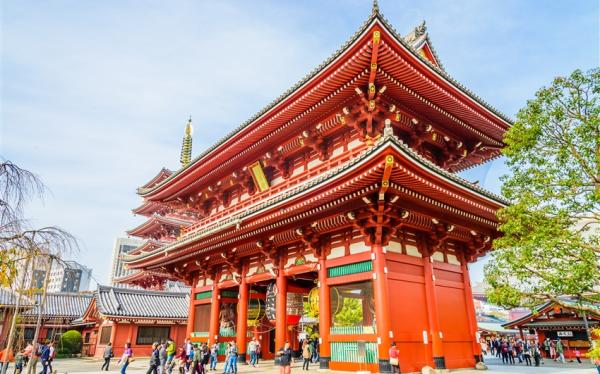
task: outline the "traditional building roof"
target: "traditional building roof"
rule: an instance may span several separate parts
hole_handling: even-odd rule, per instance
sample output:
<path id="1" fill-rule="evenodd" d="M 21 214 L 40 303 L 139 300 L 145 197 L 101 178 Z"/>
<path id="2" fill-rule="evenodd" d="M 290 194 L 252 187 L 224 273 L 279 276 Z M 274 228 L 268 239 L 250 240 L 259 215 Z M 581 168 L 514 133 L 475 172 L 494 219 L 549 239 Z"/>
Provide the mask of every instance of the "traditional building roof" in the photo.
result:
<path id="1" fill-rule="evenodd" d="M 174 172 L 166 168 L 162 168 L 154 177 L 141 187 L 142 188 L 150 188 L 158 184 L 170 176 L 170 175 Z"/>
<path id="2" fill-rule="evenodd" d="M 56 318 L 73 319 L 80 318 L 84 313 L 92 299 L 92 293 L 47 293 L 45 304 L 42 310 L 42 318 Z M 42 294 L 37 294 L 34 296 L 35 302 L 35 307 L 24 312 L 22 316 L 29 317 L 37 317 L 40 312 L 40 303 L 42 298 Z"/>
<path id="3" fill-rule="evenodd" d="M 410 43 L 400 36 L 375 7 L 372 14 L 359 30 L 332 56 L 266 107 L 192 160 L 189 165 L 180 169 L 158 184 L 138 189 L 138 193 L 145 197 L 158 200 L 172 197 L 172 191 L 181 191 L 185 185 L 180 178 L 184 176 L 198 184 L 208 171 L 214 171 L 218 161 L 212 159 L 220 152 L 229 152 L 231 159 L 245 155 L 262 142 L 274 136 L 282 136 L 286 127 L 300 118 L 306 118 L 315 107 L 337 95 L 351 95 L 356 79 L 348 82 L 339 78 L 338 83 L 316 80 L 317 76 L 326 71 L 332 75 L 338 74 L 336 69 L 352 69 L 345 74 L 358 77 L 369 67 L 363 56 L 356 56 L 364 50 L 366 54 L 370 49 L 368 32 L 374 29 L 381 30 L 383 44 L 380 50 L 381 63 L 376 68 L 383 83 L 398 86 L 392 90 L 411 106 L 418 108 L 425 105 L 442 121 L 456 123 L 458 128 L 476 135 L 498 149 L 502 146 L 502 136 L 511 123 L 510 119 L 495 109 L 452 78 L 442 68 L 414 48 L 417 42 L 422 47 L 421 39 L 414 39 Z M 327 92 L 336 91 L 325 98 L 315 86 L 327 84 Z M 349 54 L 347 63 L 340 57 Z M 462 168 L 470 167 L 473 163 L 465 163 Z M 343 97 L 335 97 L 338 102 Z M 249 149 L 248 144 L 254 144 Z"/>
<path id="4" fill-rule="evenodd" d="M 495 227 L 497 220 L 495 213 L 496 209 L 510 204 L 507 200 L 465 180 L 437 166 L 406 145 L 387 128 L 383 136 L 371 147 L 367 149 L 360 154 L 339 166 L 280 193 L 274 194 L 269 198 L 244 208 L 241 212 L 226 215 L 222 219 L 193 231 L 181 239 L 149 252 L 135 256 L 124 255 L 124 261 L 134 267 L 139 261 L 154 256 L 158 262 L 165 262 L 165 256 L 177 249 L 202 240 L 206 245 L 206 238 L 224 230 L 240 227 L 241 223 L 268 211 L 272 211 L 278 208 L 281 213 L 283 204 L 303 195 L 308 191 L 312 191 L 326 184 L 333 186 L 338 186 L 342 183 L 337 179 L 348 174 L 392 149 L 401 154 L 406 161 L 429 175 L 432 180 L 439 180 L 439 185 L 450 185 L 459 190 L 462 194 L 480 202 L 474 206 L 485 215 L 485 219 L 471 217 L 491 227 Z M 444 197 L 439 194 L 440 190 L 432 186 L 430 182 L 423 180 L 413 174 L 410 179 L 416 180 L 427 188 L 441 200 L 458 199 L 449 203 L 460 204 L 459 198 L 451 194 Z M 445 206 L 444 209 L 448 210 L 448 214 L 465 214 L 450 206 Z M 402 185 L 391 183 L 391 188 L 403 189 Z M 309 203 L 320 199 L 313 197 Z M 282 220 L 280 213 L 277 213 L 278 219 Z M 407 190 L 408 195 L 416 193 Z M 410 170 L 404 173 L 411 175 Z M 495 209 L 489 208 L 494 205 Z"/>
<path id="5" fill-rule="evenodd" d="M 127 284 L 137 285 L 146 288 L 152 288 L 156 289 L 163 290 L 164 283 L 168 280 L 178 281 L 179 279 L 172 274 L 166 272 L 156 271 L 149 271 L 143 270 L 141 271 L 137 271 L 131 274 L 121 277 L 114 279 L 114 282 L 118 283 Z"/>
<path id="6" fill-rule="evenodd" d="M 17 297 L 17 293 L 12 290 L 7 288 L 1 287 L 0 290 L 0 307 L 6 307 L 8 308 L 16 306 Z M 26 296 L 22 295 L 21 296 L 20 306 L 32 306 L 35 302 L 30 298 Z"/>
<path id="7" fill-rule="evenodd" d="M 177 229 L 183 228 L 188 226 L 193 222 L 176 218 L 162 216 L 157 214 L 153 214 L 149 219 L 137 227 L 131 230 L 127 231 L 128 235 L 140 237 L 149 237 L 153 233 L 160 230 L 164 227 L 171 227 Z"/>
<path id="8" fill-rule="evenodd" d="M 568 319 L 561 318 L 555 319 L 539 319 L 546 313 L 552 311 L 555 307 L 569 309 L 574 311 L 577 310 L 577 302 L 568 298 L 563 298 L 561 301 L 562 305 L 552 301 L 547 302 L 534 309 L 532 312 L 514 320 L 504 323 L 502 326 L 506 328 L 529 327 L 548 327 L 583 326 L 583 321 L 580 322 L 576 312 L 574 318 Z M 590 319 L 589 324 L 594 325 L 600 323 L 600 307 L 597 305 L 585 303 L 588 318 Z"/>
<path id="9" fill-rule="evenodd" d="M 166 320 L 187 320 L 187 316 L 189 311 L 189 293 L 181 293 L 157 291 L 137 290 L 104 286 L 99 285 L 97 290 L 94 295 L 95 300 L 98 311 L 101 315 L 111 318 L 165 319 Z"/>
<path id="10" fill-rule="evenodd" d="M 128 255 L 135 255 L 141 253 L 148 252 L 152 250 L 163 246 L 167 244 L 167 243 L 162 241 L 150 239 L 143 241 L 145 242 L 128 253 Z"/>

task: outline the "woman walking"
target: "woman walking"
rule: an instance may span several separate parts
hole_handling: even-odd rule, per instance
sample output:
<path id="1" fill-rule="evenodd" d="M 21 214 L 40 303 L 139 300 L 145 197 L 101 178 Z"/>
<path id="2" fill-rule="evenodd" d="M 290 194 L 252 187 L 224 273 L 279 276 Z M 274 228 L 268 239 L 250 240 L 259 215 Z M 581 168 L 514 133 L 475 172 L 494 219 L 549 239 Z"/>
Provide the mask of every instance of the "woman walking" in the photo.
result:
<path id="1" fill-rule="evenodd" d="M 289 374 L 291 373 L 292 351 L 290 347 L 290 343 L 286 340 L 284 347 L 280 349 L 278 353 L 277 354 L 280 358 L 280 374 Z"/>
<path id="2" fill-rule="evenodd" d="M 134 361 L 133 354 L 133 350 L 131 349 L 131 345 L 128 341 L 124 346 L 124 350 L 123 354 L 118 363 L 118 365 L 122 365 L 121 369 L 120 374 L 126 374 L 126 370 L 130 362 Z"/>
<path id="3" fill-rule="evenodd" d="M 106 347 L 104 348 L 103 355 L 104 363 L 101 368 L 101 372 L 103 370 L 108 371 L 111 358 L 115 356 L 114 355 L 111 342 L 108 342 Z"/>
<path id="4" fill-rule="evenodd" d="M 400 374 L 399 361 L 398 349 L 396 347 L 396 343 L 392 342 L 389 352 L 390 362 L 391 367 L 392 371 L 392 374 L 394 374 L 397 369 L 398 374 Z"/>
<path id="5" fill-rule="evenodd" d="M 310 348 L 311 346 L 307 340 L 304 340 L 303 343 L 302 348 L 303 366 L 303 370 L 304 370 L 308 371 L 309 369 L 310 360 L 312 356 L 312 353 Z"/>

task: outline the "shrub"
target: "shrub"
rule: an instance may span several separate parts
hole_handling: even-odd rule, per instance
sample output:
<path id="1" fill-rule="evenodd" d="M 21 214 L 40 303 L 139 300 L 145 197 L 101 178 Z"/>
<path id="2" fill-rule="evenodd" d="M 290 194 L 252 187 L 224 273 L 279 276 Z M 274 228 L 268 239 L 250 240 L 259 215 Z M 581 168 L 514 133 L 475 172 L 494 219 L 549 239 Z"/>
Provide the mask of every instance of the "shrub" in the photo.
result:
<path id="1" fill-rule="evenodd" d="M 73 354 L 80 353 L 82 348 L 82 337 L 81 333 L 75 330 L 70 330 L 62 334 L 60 338 L 59 352 L 64 353 L 69 353 Z"/>

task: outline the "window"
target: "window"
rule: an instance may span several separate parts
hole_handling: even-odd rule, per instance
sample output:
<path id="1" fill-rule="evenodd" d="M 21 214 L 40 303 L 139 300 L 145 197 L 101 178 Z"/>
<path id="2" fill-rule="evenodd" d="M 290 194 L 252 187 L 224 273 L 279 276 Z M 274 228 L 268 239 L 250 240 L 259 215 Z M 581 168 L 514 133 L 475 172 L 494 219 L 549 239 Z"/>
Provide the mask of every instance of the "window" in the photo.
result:
<path id="1" fill-rule="evenodd" d="M 32 341 L 34 337 L 35 331 L 35 329 L 33 328 L 25 328 L 24 331 L 24 340 L 27 341 Z"/>
<path id="2" fill-rule="evenodd" d="M 170 331 L 170 327 L 141 326 L 138 327 L 136 342 L 137 345 L 151 345 L 155 342 L 160 342 L 169 338 Z"/>
<path id="3" fill-rule="evenodd" d="M 331 311 L 332 333 L 375 333 L 375 319 L 373 293 L 373 286 L 371 281 L 361 282 L 336 286 L 331 287 L 330 292 Z"/>
<path id="4" fill-rule="evenodd" d="M 90 338 L 91 334 L 90 332 L 86 332 L 84 340 L 84 343 L 88 344 L 90 342 Z"/>
<path id="5" fill-rule="evenodd" d="M 101 328 L 100 342 L 98 343 L 101 345 L 106 345 L 109 341 L 110 343 L 110 339 L 112 332 L 112 326 L 105 326 Z"/>

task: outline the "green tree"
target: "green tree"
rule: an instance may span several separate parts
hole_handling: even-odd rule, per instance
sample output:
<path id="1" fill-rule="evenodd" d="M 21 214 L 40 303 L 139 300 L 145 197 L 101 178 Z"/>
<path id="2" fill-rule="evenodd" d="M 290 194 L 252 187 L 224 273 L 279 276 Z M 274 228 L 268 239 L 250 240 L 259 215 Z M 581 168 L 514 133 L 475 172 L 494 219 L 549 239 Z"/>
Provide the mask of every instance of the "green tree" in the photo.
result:
<path id="1" fill-rule="evenodd" d="M 83 340 L 82 342 L 82 336 L 80 332 L 75 330 L 69 330 L 61 335 L 60 340 L 60 344 L 59 348 L 62 354 L 63 353 L 76 354 L 81 352 Z"/>
<path id="2" fill-rule="evenodd" d="M 512 205 L 499 211 L 501 237 L 495 240 L 490 262 L 485 267 L 486 279 L 491 286 L 488 292 L 489 301 L 508 307 L 538 305 L 549 300 L 561 303 L 561 296 L 571 296 L 581 300 L 579 307 L 587 310 L 590 303 L 599 302 L 600 278 L 600 124 L 599 115 L 600 69 L 593 69 L 586 73 L 576 69 L 569 77 L 556 77 L 551 86 L 540 89 L 518 114 L 516 122 L 506 134 L 504 154 L 511 173 L 503 178 L 502 193 L 512 201 Z"/>
<path id="3" fill-rule="evenodd" d="M 340 311 L 335 315 L 334 320 L 334 326 L 354 326 L 361 322 L 363 318 L 363 312 L 362 303 L 360 299 L 354 298 L 343 298 L 343 305 Z"/>

